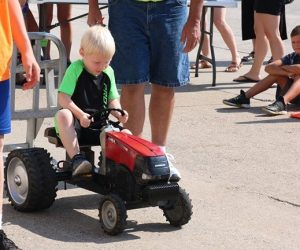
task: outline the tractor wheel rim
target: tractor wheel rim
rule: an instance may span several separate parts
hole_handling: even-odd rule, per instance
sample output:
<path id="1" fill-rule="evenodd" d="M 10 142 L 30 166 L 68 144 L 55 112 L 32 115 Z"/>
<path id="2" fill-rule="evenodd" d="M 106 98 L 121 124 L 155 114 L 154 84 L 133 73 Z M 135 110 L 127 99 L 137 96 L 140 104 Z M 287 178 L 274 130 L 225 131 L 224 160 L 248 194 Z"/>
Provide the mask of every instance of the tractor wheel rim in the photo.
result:
<path id="1" fill-rule="evenodd" d="M 7 186 L 11 197 L 14 202 L 18 204 L 22 204 L 26 200 L 28 193 L 28 177 L 25 165 L 24 164 L 19 158 L 15 157 L 10 162 L 8 166 L 7 173 Z"/>
<path id="2" fill-rule="evenodd" d="M 117 220 L 117 212 L 115 207 L 112 202 L 108 201 L 106 201 L 103 203 L 102 210 L 102 220 L 105 227 L 109 229 L 113 229 L 115 227 Z"/>

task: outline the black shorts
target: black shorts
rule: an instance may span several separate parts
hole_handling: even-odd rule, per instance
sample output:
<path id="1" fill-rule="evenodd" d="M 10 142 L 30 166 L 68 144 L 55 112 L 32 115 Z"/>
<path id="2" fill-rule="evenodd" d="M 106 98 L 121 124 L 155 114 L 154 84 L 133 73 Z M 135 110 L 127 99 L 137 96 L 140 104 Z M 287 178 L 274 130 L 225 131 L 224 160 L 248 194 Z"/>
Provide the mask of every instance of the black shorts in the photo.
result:
<path id="1" fill-rule="evenodd" d="M 85 128 L 81 127 L 79 120 L 74 117 L 74 127 L 77 134 L 79 145 L 101 145 L 100 140 L 100 134 L 102 130 L 100 129 Z M 122 126 L 118 125 L 114 125 L 115 128 L 119 130 L 116 131 L 122 131 L 124 128 Z"/>
<path id="2" fill-rule="evenodd" d="M 294 82 L 294 79 L 289 78 L 286 83 L 283 89 L 281 89 L 279 85 L 277 86 L 276 95 L 276 100 L 277 100 L 279 96 L 284 96 L 291 87 Z M 290 103 L 299 105 L 300 103 L 300 95 L 298 95 L 298 96 L 294 98 L 294 99 L 290 101 Z"/>
<path id="3" fill-rule="evenodd" d="M 100 145 L 100 136 L 101 130 L 95 129 L 85 128 L 81 127 L 80 123 L 75 117 L 74 119 L 74 127 L 77 134 L 79 145 Z"/>
<path id="4" fill-rule="evenodd" d="M 254 5 L 254 9 L 257 13 L 261 13 L 273 15 L 279 16 L 284 10 L 284 0 L 255 0 Z"/>

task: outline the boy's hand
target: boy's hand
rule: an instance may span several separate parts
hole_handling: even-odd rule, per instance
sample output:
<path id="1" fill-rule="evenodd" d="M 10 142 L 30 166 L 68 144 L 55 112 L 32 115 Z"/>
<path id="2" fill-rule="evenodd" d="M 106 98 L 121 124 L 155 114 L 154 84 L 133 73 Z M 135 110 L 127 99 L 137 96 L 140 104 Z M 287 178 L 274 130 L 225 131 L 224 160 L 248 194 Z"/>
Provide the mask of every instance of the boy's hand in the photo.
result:
<path id="1" fill-rule="evenodd" d="M 80 120 L 80 125 L 85 128 L 89 127 L 92 121 L 89 117 L 91 116 L 87 113 L 85 113 L 80 117 L 79 122 Z"/>
<path id="2" fill-rule="evenodd" d="M 128 119 L 128 114 L 126 110 L 122 110 L 124 111 L 124 115 L 122 115 L 118 112 L 117 111 L 115 115 L 114 115 L 118 120 L 118 121 L 122 123 L 126 123 Z"/>
<path id="3" fill-rule="evenodd" d="M 292 75 L 291 74 L 295 75 L 299 75 L 300 73 L 300 66 L 299 64 L 295 64 L 293 65 L 283 65 L 281 68 L 286 71 L 288 72 L 288 76 Z"/>

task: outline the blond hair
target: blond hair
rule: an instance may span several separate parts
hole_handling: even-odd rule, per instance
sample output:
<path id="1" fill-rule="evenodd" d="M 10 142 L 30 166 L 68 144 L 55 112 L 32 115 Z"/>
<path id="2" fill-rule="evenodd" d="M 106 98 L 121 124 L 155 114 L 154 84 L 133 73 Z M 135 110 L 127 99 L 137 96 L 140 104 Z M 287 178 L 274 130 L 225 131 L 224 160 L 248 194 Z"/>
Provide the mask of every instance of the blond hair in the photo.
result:
<path id="1" fill-rule="evenodd" d="M 94 25 L 96 26 L 89 27 L 85 32 L 82 37 L 80 46 L 84 51 L 85 54 L 89 55 L 97 53 L 99 53 L 106 58 L 112 58 L 115 52 L 115 43 L 113 38 L 109 30 L 99 25 Z"/>

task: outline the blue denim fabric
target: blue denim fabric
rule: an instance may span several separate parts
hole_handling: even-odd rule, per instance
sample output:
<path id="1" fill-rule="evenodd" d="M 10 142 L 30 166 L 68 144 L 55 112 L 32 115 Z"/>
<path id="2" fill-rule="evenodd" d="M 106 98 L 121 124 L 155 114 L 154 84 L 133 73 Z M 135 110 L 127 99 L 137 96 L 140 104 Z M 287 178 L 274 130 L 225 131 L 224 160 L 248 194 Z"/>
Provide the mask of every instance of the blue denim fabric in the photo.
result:
<path id="1" fill-rule="evenodd" d="M 11 119 L 10 100 L 10 81 L 8 80 L 4 80 L 6 81 L 0 81 L 0 135 L 2 135 L 7 134 L 11 132 Z"/>
<path id="2" fill-rule="evenodd" d="M 180 43 L 180 39 L 183 27 L 187 19 L 187 0 L 165 0 L 161 2 L 139 2 L 135 0 L 109 0 L 109 26 L 116 43 L 116 51 L 111 64 L 115 72 L 116 80 L 118 84 L 135 84 L 149 82 L 168 87 L 176 87 L 186 85 L 189 80 L 189 63 L 187 53 L 183 53 L 184 44 Z"/>

